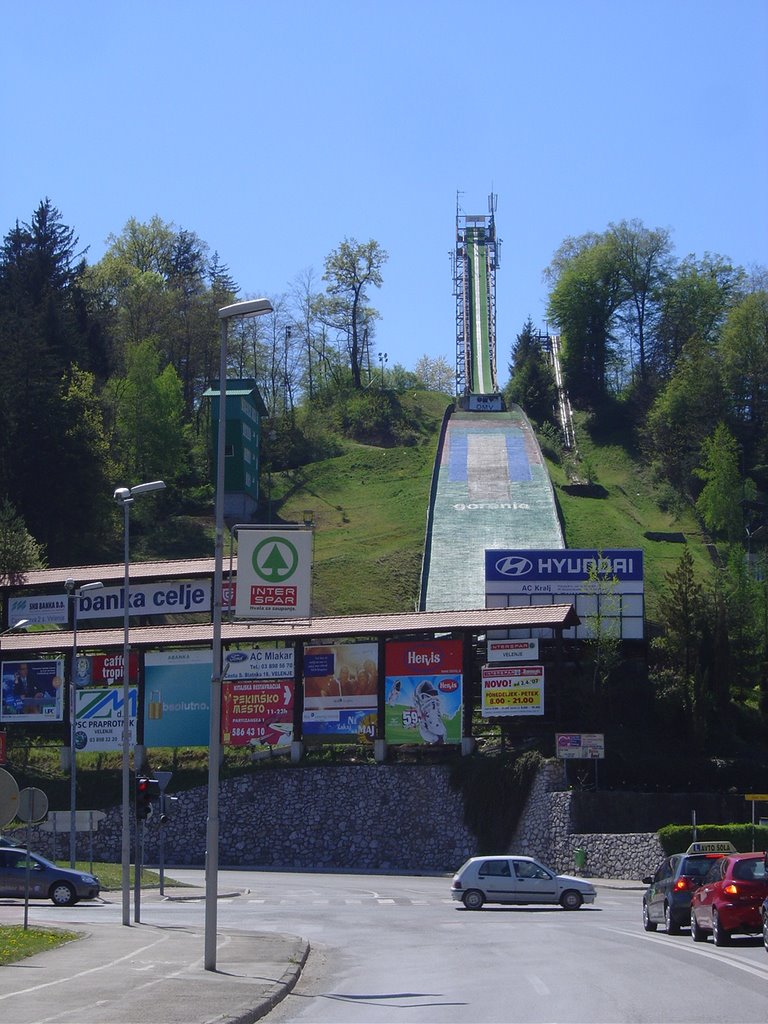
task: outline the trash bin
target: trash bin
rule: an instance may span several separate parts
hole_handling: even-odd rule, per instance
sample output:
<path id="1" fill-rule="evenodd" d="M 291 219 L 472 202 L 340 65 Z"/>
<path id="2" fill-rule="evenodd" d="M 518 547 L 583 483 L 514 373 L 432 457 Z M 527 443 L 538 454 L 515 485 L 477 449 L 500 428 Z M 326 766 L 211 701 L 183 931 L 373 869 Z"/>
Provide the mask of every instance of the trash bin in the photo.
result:
<path id="1" fill-rule="evenodd" d="M 582 871 L 584 870 L 586 864 L 587 854 L 586 848 L 580 847 L 576 847 L 574 853 L 574 858 L 576 869 Z"/>

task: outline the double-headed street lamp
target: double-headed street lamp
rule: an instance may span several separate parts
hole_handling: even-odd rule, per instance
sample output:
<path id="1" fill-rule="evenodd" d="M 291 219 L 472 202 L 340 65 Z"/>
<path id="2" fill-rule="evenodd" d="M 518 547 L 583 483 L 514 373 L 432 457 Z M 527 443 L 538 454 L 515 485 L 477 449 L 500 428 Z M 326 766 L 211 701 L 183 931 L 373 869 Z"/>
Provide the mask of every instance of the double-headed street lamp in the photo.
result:
<path id="1" fill-rule="evenodd" d="M 219 831 L 218 800 L 219 780 L 222 665 L 222 606 L 226 409 L 227 359 L 228 324 L 231 319 L 257 316 L 270 313 L 274 310 L 268 299 L 263 298 L 235 303 L 219 309 L 220 336 L 219 402 L 216 471 L 215 514 L 215 539 L 213 595 L 211 702 L 210 713 L 208 797 L 208 813 L 206 837 L 204 966 L 206 970 L 216 971 L 217 889 Z"/>
<path id="2" fill-rule="evenodd" d="M 70 866 L 74 870 L 76 861 L 76 713 L 77 709 L 76 692 L 76 674 L 78 613 L 81 593 L 103 588 L 103 582 L 92 582 L 76 588 L 74 580 L 68 579 L 65 583 L 65 588 L 73 605 L 73 645 L 70 672 L 70 828 Z"/>
<path id="3" fill-rule="evenodd" d="M 165 481 L 159 480 L 136 485 L 131 488 L 122 487 L 115 489 L 114 498 L 122 507 L 124 514 L 124 590 L 123 594 L 124 610 L 123 685 L 122 779 L 122 851 L 121 855 L 122 925 L 130 926 L 130 748 L 129 637 L 130 615 L 129 530 L 129 512 L 135 496 L 152 491 L 165 489 Z"/>

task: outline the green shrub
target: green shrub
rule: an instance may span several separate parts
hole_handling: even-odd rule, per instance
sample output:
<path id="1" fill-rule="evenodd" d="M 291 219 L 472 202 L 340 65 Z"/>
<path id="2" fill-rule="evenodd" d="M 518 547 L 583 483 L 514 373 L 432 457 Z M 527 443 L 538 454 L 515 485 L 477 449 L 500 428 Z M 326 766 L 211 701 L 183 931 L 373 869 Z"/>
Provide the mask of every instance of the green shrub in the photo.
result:
<path id="1" fill-rule="evenodd" d="M 697 825 L 696 830 L 696 840 L 701 842 L 712 841 L 729 841 L 738 852 L 763 851 L 768 850 L 768 827 L 732 823 L 723 825 Z M 676 825 L 668 825 L 659 830 L 658 835 L 666 855 L 684 852 L 693 843 L 692 826 Z"/>

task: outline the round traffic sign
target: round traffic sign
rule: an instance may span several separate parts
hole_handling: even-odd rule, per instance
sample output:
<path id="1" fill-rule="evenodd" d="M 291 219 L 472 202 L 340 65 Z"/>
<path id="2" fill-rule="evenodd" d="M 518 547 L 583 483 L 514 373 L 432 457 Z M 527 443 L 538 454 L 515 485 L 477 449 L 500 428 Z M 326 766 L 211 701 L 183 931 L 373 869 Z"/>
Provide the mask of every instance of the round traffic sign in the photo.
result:
<path id="1" fill-rule="evenodd" d="M 19 791 L 18 786 L 14 778 L 5 769 L 0 769 L 0 828 L 11 822 L 17 815 L 19 799 Z"/>
<path id="2" fill-rule="evenodd" d="M 22 821 L 30 823 L 40 821 L 45 818 L 48 811 L 48 798 L 42 790 L 31 787 L 19 791 L 17 817 Z"/>

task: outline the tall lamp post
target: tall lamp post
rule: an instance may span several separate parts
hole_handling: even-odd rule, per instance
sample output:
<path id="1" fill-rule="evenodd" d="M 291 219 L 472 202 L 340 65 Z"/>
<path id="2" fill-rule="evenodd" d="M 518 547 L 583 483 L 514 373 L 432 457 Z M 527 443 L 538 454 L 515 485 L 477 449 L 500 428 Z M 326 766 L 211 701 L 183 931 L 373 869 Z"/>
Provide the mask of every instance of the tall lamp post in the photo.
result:
<path id="1" fill-rule="evenodd" d="M 70 673 L 70 832 L 70 866 L 74 870 L 76 861 L 76 681 L 77 637 L 79 603 L 81 593 L 103 588 L 103 582 L 92 582 L 76 588 L 74 580 L 68 579 L 65 583 L 65 588 L 73 605 L 73 644 Z"/>
<path id="2" fill-rule="evenodd" d="M 123 685 L 122 777 L 122 832 L 121 853 L 122 925 L 130 926 L 130 745 L 129 640 L 130 609 L 129 534 L 129 515 L 130 507 L 136 495 L 165 488 L 165 483 L 161 480 L 136 485 L 132 488 L 120 487 L 115 490 L 114 498 L 118 504 L 122 506 L 124 515 L 124 591 L 123 596 L 124 610 Z"/>
<path id="3" fill-rule="evenodd" d="M 231 319 L 256 316 L 270 313 L 274 310 L 268 299 L 262 298 L 235 303 L 219 309 L 220 337 L 219 404 L 216 468 L 215 515 L 214 589 L 212 633 L 212 662 L 208 786 L 208 812 L 206 836 L 204 957 L 204 969 L 216 971 L 217 889 L 219 830 L 219 817 L 218 802 L 219 781 L 222 663 L 222 605 L 226 411 L 227 356 L 228 324 Z"/>

